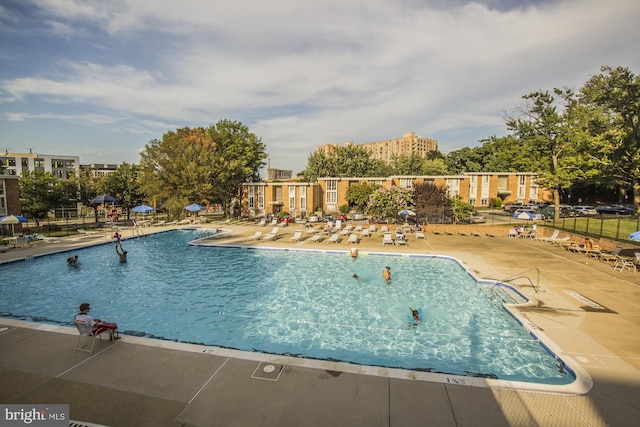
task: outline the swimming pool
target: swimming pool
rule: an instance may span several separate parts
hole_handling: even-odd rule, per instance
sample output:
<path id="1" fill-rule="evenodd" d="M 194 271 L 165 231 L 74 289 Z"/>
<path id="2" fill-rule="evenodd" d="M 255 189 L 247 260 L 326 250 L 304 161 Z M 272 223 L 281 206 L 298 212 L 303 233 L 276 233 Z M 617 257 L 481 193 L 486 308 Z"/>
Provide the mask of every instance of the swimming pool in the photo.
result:
<path id="1" fill-rule="evenodd" d="M 308 251 L 258 250 L 192 246 L 187 243 L 197 235 L 195 230 L 179 230 L 126 241 L 124 245 L 129 253 L 129 263 L 120 266 L 112 244 L 77 250 L 81 264 L 78 269 L 66 267 L 68 252 L 0 266 L 0 291 L 3 297 L 0 307 L 3 316 L 55 324 L 70 324 L 80 302 L 91 301 L 94 316 L 118 322 L 121 331 L 135 335 L 300 357 L 468 376 L 557 385 L 572 383 L 575 378 L 567 368 L 530 336 L 504 308 L 485 293 L 486 285 L 479 283 L 456 261 L 448 258 L 361 255 L 354 260 L 348 256 Z M 409 306 L 422 308 L 425 319 L 414 327 L 408 323 Z M 391 267 L 393 277 L 390 285 L 381 278 L 381 271 L 387 264 Z"/>

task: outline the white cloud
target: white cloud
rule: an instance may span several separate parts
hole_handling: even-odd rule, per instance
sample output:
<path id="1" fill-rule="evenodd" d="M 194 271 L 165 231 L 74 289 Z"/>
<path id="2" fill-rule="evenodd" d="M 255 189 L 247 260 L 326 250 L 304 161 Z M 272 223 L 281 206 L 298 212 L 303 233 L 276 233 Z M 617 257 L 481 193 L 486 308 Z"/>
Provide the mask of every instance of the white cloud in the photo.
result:
<path id="1" fill-rule="evenodd" d="M 28 73 L 5 72 L 0 83 L 0 104 L 5 118 L 13 124 L 61 120 L 151 138 L 182 125 L 210 125 L 223 117 L 244 122 L 267 143 L 273 166 L 301 170 L 309 153 L 319 144 L 389 139 L 411 131 L 428 138 L 440 134 L 476 135 L 468 141 L 439 141 L 444 152 L 458 147 L 452 145 L 475 145 L 477 140 L 503 130 L 502 112 L 518 103 L 521 96 L 531 91 L 565 85 L 578 87 L 603 64 L 628 66 L 637 74 L 640 63 L 636 50 L 640 9 L 633 0 L 540 2 L 533 5 L 490 0 L 483 2 L 406 1 L 306 1 L 276 0 L 269 2 L 137 1 L 89 2 L 77 0 L 44 0 L 32 3 L 39 10 L 31 19 L 42 19 L 51 33 L 63 37 L 53 46 L 58 56 L 45 52 L 42 66 Z"/>

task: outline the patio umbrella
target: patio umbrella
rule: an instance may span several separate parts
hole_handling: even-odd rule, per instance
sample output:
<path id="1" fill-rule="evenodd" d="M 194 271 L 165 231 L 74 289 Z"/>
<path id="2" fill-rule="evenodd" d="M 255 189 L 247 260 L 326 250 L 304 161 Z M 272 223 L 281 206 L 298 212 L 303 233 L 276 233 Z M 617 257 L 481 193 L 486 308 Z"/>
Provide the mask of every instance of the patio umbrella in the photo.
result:
<path id="1" fill-rule="evenodd" d="M 153 207 L 146 205 L 139 205 L 134 207 L 130 210 L 136 213 L 141 213 L 145 214 L 153 211 L 154 209 Z"/>
<path id="2" fill-rule="evenodd" d="M 112 196 L 108 195 L 101 195 L 96 197 L 89 202 L 92 204 L 99 204 L 114 203 L 118 201 L 118 199 Z"/>
<path id="3" fill-rule="evenodd" d="M 531 220 L 535 219 L 536 215 L 532 213 L 526 212 L 522 212 L 514 214 L 513 218 L 523 220 Z"/>
<path id="4" fill-rule="evenodd" d="M 193 212 L 197 212 L 202 210 L 205 208 L 200 205 L 196 203 L 194 203 L 185 207 L 186 210 Z"/>
<path id="5" fill-rule="evenodd" d="M 632 233 L 629 235 L 629 239 L 636 241 L 640 241 L 640 231 L 635 231 L 637 232 Z"/>
<path id="6" fill-rule="evenodd" d="M 14 231 L 14 225 L 20 223 L 27 223 L 28 219 L 22 216 L 18 215 L 9 215 L 0 218 L 0 224 L 11 224 L 12 228 L 12 235 Z"/>
<path id="7" fill-rule="evenodd" d="M 417 214 L 411 210 L 405 209 L 399 212 L 400 215 L 405 215 L 414 216 Z"/>

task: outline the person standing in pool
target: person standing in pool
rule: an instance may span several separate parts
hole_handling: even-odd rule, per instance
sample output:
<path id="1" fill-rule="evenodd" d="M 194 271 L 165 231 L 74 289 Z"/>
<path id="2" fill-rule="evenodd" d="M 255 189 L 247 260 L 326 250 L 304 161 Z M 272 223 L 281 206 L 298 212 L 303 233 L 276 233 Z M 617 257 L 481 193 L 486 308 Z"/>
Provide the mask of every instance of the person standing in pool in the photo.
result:
<path id="1" fill-rule="evenodd" d="M 391 280 L 391 276 L 390 267 L 388 266 L 386 266 L 382 273 L 382 276 L 384 280 L 388 282 Z"/>
<path id="2" fill-rule="evenodd" d="M 76 256 L 70 257 L 67 260 L 67 265 L 71 267 L 76 267 L 76 269 L 79 265 L 79 259 L 78 255 L 74 255 Z"/>
<path id="3" fill-rule="evenodd" d="M 120 242 L 116 242 L 116 253 L 118 254 L 120 263 L 126 263 L 127 261 L 127 251 L 123 249 L 122 245 Z"/>

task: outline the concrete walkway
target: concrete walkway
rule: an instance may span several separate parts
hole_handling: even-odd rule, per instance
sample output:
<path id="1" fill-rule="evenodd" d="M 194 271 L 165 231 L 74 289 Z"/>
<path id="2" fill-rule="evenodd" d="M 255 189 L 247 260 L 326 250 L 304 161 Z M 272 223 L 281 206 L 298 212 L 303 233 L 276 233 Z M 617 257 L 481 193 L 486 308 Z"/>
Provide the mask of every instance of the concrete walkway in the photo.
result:
<path id="1" fill-rule="evenodd" d="M 125 336 L 118 342 L 99 341 L 93 355 L 74 351 L 78 333 L 70 328 L 0 318 L 0 402 L 5 403 L 70 403 L 71 418 L 85 425 L 132 426 L 392 426 L 423 425 L 462 426 L 637 426 L 640 414 L 640 272 L 617 272 L 604 262 L 542 242 L 502 237 L 446 235 L 427 232 L 425 241 L 409 236 L 409 247 L 381 247 L 381 237 L 374 235 L 357 245 L 360 251 L 429 253 L 455 256 L 479 277 L 499 280 L 535 267 L 541 270 L 539 293 L 528 279 L 518 279 L 511 283 L 537 303 L 521 310 L 523 317 L 550 338 L 574 364 L 587 373 L 594 385 L 583 394 L 561 394 L 485 386 L 465 386 L 448 383 L 435 374 L 421 375 L 414 372 L 317 362 Z M 271 230 L 257 226 L 219 225 L 229 232 L 214 239 L 218 244 L 350 250 L 347 243 L 292 243 L 289 239 L 298 226 L 281 229 L 282 237 L 273 242 L 255 242 L 248 238 L 257 230 Z M 111 236 L 106 236 L 66 238 L 57 243 L 40 243 L 34 247 L 13 249 L 0 255 L 0 263 L 107 241 Z M 134 237 L 133 230 L 123 230 L 124 237 Z M 535 283 L 536 271 L 526 274 Z M 156 232 L 162 229 L 146 228 L 143 233 Z"/>

